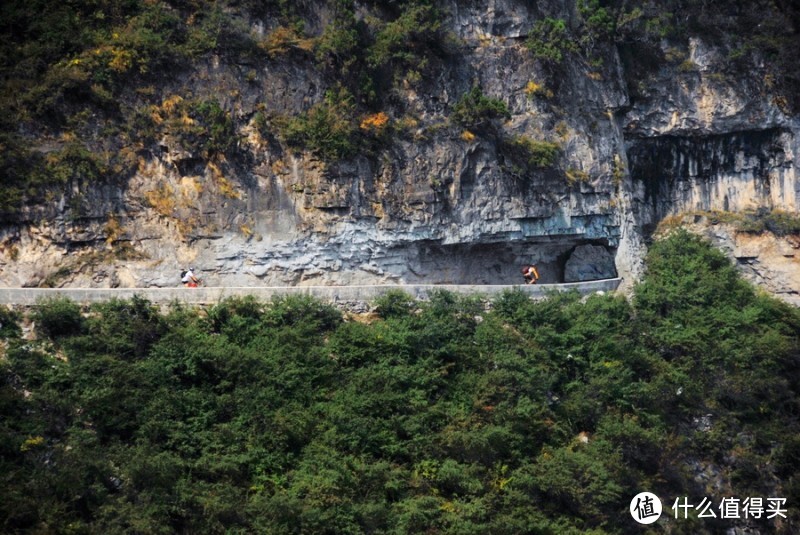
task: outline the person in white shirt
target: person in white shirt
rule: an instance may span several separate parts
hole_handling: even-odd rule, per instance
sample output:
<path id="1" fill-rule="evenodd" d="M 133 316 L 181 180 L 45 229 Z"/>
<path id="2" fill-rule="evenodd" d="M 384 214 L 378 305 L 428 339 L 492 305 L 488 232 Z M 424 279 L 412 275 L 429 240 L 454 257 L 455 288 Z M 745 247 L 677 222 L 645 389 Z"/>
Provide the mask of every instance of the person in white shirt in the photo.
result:
<path id="1" fill-rule="evenodd" d="M 197 287 L 200 281 L 194 274 L 194 268 L 190 267 L 188 270 L 184 271 L 181 280 L 185 287 Z"/>

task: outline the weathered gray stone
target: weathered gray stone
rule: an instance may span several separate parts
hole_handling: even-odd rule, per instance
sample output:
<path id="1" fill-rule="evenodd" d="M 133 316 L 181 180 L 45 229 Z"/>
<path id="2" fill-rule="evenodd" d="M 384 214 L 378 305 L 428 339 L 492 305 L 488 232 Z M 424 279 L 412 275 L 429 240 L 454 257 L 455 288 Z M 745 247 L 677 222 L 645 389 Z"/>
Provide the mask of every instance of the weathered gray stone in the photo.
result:
<path id="1" fill-rule="evenodd" d="M 608 279 L 616 277 L 616 272 L 613 257 L 605 247 L 596 245 L 582 245 L 575 248 L 566 263 L 564 277 L 565 282 L 575 282 Z"/>

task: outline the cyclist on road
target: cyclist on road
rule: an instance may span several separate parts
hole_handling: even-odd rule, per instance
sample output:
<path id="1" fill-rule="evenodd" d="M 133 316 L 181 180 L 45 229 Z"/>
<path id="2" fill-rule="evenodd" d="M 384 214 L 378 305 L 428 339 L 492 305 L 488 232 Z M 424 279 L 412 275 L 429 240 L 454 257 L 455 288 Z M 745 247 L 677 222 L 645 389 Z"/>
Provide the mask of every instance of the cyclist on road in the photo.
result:
<path id="1" fill-rule="evenodd" d="M 537 269 L 535 265 L 531 265 L 527 266 L 523 266 L 521 271 L 526 282 L 526 284 L 535 284 L 539 278 L 539 274 Z"/>
<path id="2" fill-rule="evenodd" d="M 187 287 L 198 287 L 200 280 L 194 274 L 195 268 L 191 267 L 186 270 L 182 272 L 181 282 Z"/>

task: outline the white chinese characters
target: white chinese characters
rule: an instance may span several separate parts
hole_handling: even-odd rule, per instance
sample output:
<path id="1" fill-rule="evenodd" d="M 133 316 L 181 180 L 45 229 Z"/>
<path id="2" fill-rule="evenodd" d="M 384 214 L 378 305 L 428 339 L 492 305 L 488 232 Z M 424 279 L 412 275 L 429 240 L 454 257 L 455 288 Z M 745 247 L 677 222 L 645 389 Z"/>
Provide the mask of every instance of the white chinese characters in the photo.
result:
<path id="1" fill-rule="evenodd" d="M 748 497 L 743 500 L 732 497 L 723 497 L 718 506 L 714 507 L 714 503 L 705 496 L 697 505 L 690 503 L 688 497 L 677 497 L 673 503 L 672 508 L 675 519 L 688 518 L 691 510 L 696 510 L 696 518 L 747 519 L 753 518 L 758 519 L 762 518 L 770 519 L 778 517 L 787 518 L 786 498 L 766 498 L 766 506 L 764 503 L 765 499 L 761 497 Z"/>

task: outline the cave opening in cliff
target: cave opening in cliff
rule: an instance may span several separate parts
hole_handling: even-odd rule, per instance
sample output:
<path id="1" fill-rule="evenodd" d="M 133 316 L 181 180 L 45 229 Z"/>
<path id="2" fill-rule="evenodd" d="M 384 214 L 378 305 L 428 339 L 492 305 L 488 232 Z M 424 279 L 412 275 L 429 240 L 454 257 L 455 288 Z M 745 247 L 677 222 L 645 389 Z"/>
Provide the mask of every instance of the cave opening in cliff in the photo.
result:
<path id="1" fill-rule="evenodd" d="M 616 277 L 614 260 L 616 248 L 610 247 L 607 240 L 592 240 L 562 237 L 556 238 L 543 237 L 535 240 L 456 244 L 443 244 L 432 241 L 417 243 L 409 253 L 405 280 L 410 283 L 495 285 L 493 284 L 522 284 L 521 266 L 533 263 L 537 266 L 541 277 L 539 282 L 543 284 L 597 280 Z"/>

